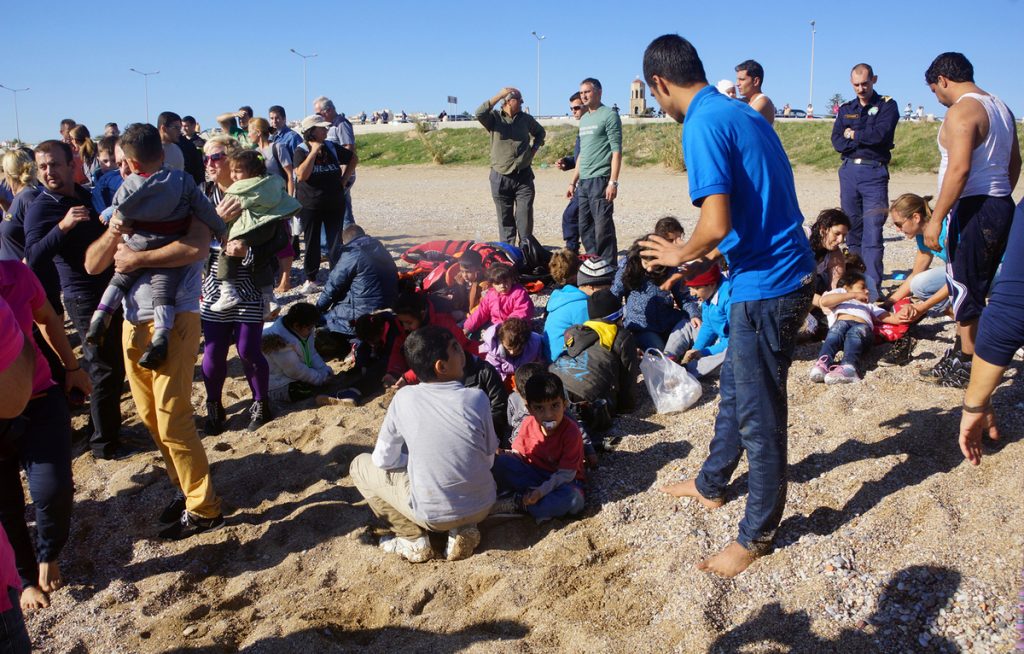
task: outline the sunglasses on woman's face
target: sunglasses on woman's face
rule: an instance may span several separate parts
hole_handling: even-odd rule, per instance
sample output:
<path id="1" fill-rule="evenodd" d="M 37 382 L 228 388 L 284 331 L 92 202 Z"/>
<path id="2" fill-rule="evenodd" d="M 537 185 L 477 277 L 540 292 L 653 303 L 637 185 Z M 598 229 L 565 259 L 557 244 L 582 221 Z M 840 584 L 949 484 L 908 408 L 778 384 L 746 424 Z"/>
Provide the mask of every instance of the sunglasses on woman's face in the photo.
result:
<path id="1" fill-rule="evenodd" d="M 218 163 L 222 161 L 226 158 L 226 153 L 221 152 L 208 155 L 204 155 L 203 160 L 204 165 L 209 165 L 212 163 Z"/>

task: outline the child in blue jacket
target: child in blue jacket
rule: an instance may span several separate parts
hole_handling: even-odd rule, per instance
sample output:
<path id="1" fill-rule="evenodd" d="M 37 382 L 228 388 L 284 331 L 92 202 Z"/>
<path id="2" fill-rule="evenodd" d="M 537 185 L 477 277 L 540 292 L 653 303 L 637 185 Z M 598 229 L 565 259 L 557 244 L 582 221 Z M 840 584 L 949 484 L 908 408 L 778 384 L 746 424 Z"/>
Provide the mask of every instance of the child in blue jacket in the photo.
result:
<path id="1" fill-rule="evenodd" d="M 731 302 L 731 290 L 728 278 L 723 277 L 719 266 L 715 265 L 707 271 L 688 280 L 686 284 L 701 301 L 701 317 L 696 323 L 692 321 L 682 328 L 672 333 L 665 350 L 666 355 L 685 366 L 690 373 L 699 379 L 717 372 L 724 361 L 729 338 L 729 317 Z"/>

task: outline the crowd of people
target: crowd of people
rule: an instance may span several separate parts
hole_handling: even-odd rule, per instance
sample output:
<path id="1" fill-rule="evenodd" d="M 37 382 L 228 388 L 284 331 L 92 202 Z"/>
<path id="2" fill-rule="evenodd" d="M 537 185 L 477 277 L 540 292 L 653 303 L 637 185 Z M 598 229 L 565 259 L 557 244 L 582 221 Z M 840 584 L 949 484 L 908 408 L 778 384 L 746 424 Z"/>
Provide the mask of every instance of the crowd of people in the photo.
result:
<path id="1" fill-rule="evenodd" d="M 676 217 L 664 216 L 620 257 L 613 215 L 623 158 L 619 115 L 603 104 L 601 82 L 588 76 L 569 99 L 580 137 L 557 168 L 573 172 L 562 222 L 565 247 L 551 253 L 533 237 L 534 158 L 546 130 L 523 109 L 520 90 L 506 86 L 477 108 L 476 118 L 490 134 L 490 180 L 500 243 L 466 242 L 432 270 L 400 271 L 384 245 L 356 223 L 350 198 L 358 159 L 351 123 L 323 96 L 292 131 L 280 105 L 258 118 L 248 106 L 216 117 L 225 133 L 203 140 L 192 117 L 164 111 L 154 124 L 108 125 L 98 142 L 72 120 L 61 121 L 61 138 L 4 153 L 5 216 L 0 233 L 0 421 L 0 536 L 0 611 L 20 618 L 19 609 L 43 609 L 63 582 L 58 562 L 73 516 L 71 410 L 89 402 L 88 446 L 95 459 L 117 460 L 136 454 L 121 438 L 121 392 L 126 377 L 136 411 L 163 456 L 170 484 L 166 505 L 154 517 L 164 539 L 182 540 L 226 524 L 192 411 L 193 369 L 201 341 L 206 435 L 228 428 L 222 396 L 229 348 L 234 343 L 252 394 L 248 430 L 257 430 L 274 418 L 276 407 L 306 401 L 353 406 L 394 391 L 373 451 L 353 459 L 349 475 L 375 515 L 393 531 L 379 546 L 412 562 L 469 557 L 482 539 L 477 525 L 489 516 L 529 516 L 540 522 L 584 511 L 587 477 L 617 416 L 637 409 L 640 353 L 654 347 L 698 379 L 719 376 L 719 409 L 708 456 L 696 478 L 664 486 L 663 491 L 717 509 L 744 452 L 750 467 L 749 501 L 735 541 L 701 563 L 701 568 L 730 578 L 770 551 L 786 498 L 787 380 L 798 338 L 824 340 L 808 377 L 827 384 L 854 383 L 865 373 L 865 355 L 875 342 L 893 341 L 882 363 L 906 364 L 914 347 L 914 324 L 930 313 L 944 312 L 957 322 L 957 341 L 925 377 L 943 385 L 966 388 L 961 440 L 965 456 L 978 463 L 982 433 L 998 436 L 989 398 L 1022 342 L 1024 226 L 1010 198 L 1022 166 L 1012 115 L 1001 101 L 974 85 L 971 63 L 959 53 L 940 54 L 925 73 L 927 84 L 949 111 L 938 136 L 942 158 L 936 202 L 907 193 L 888 204 L 888 164 L 899 114 L 895 101 L 874 91 L 876 75 L 866 63 L 850 71 L 857 98 L 840 108 L 831 140 L 840 156 L 841 208 L 825 209 L 805 228 L 789 160 L 772 125 L 775 107 L 761 90 L 764 69 L 753 59 L 736 66 L 739 101 L 710 85 L 695 48 L 678 35 L 653 40 L 643 56 L 644 77 L 662 110 L 681 124 L 691 200 L 701 215 L 689 239 Z M 881 229 L 887 218 L 918 246 L 910 277 L 885 295 Z M 302 254 L 303 300 L 280 312 L 273 295 L 291 291 L 291 264 Z M 24 469 L 36 516 L 34 537 L 25 522 Z M 65 310 L 82 348 L 76 356 L 62 322 Z M 532 296 L 546 283 L 554 287 L 541 313 Z M 444 553 L 433 551 L 428 533 L 448 533 Z M 999 284 L 991 288 L 1006 249 Z M 321 284 L 322 258 L 330 270 Z"/>

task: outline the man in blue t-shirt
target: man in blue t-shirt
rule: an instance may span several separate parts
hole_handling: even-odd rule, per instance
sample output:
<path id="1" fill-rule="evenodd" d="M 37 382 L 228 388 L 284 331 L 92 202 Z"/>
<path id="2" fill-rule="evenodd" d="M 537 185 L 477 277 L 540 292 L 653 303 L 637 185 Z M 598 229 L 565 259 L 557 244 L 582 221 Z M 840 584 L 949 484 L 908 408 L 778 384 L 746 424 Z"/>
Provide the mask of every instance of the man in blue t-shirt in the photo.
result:
<path id="1" fill-rule="evenodd" d="M 750 467 L 749 497 L 737 540 L 698 566 L 723 577 L 734 577 L 769 550 L 784 508 L 787 485 L 787 379 L 797 332 L 812 304 L 814 259 L 802 225 L 790 163 L 773 128 L 751 107 L 733 101 L 708 85 L 703 65 L 693 45 L 678 35 L 665 35 L 651 42 L 644 55 L 644 77 L 664 113 L 684 124 L 683 145 L 692 203 L 700 208 L 700 217 L 688 243 L 675 244 L 654 236 L 643 244 L 654 263 L 673 266 L 724 255 L 729 265 L 732 294 L 729 346 L 721 374 L 721 398 L 709 455 L 697 478 L 664 487 L 663 491 L 678 497 L 693 497 L 712 510 L 724 504 L 725 490 L 744 450 Z"/>

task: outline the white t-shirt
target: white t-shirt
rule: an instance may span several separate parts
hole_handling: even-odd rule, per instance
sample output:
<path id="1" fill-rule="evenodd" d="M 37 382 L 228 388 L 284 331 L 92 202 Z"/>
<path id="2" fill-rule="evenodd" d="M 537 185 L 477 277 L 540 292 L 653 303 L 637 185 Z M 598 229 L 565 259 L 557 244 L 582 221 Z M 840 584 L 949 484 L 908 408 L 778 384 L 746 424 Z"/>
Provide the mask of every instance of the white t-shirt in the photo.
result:
<path id="1" fill-rule="evenodd" d="M 822 308 L 827 318 L 829 327 L 833 325 L 840 315 L 848 315 L 856 317 L 873 326 L 885 316 L 886 311 L 875 305 L 851 299 L 842 302 L 830 308 Z M 823 298 L 830 295 L 850 292 L 841 287 L 826 292 L 822 296 Z"/>

